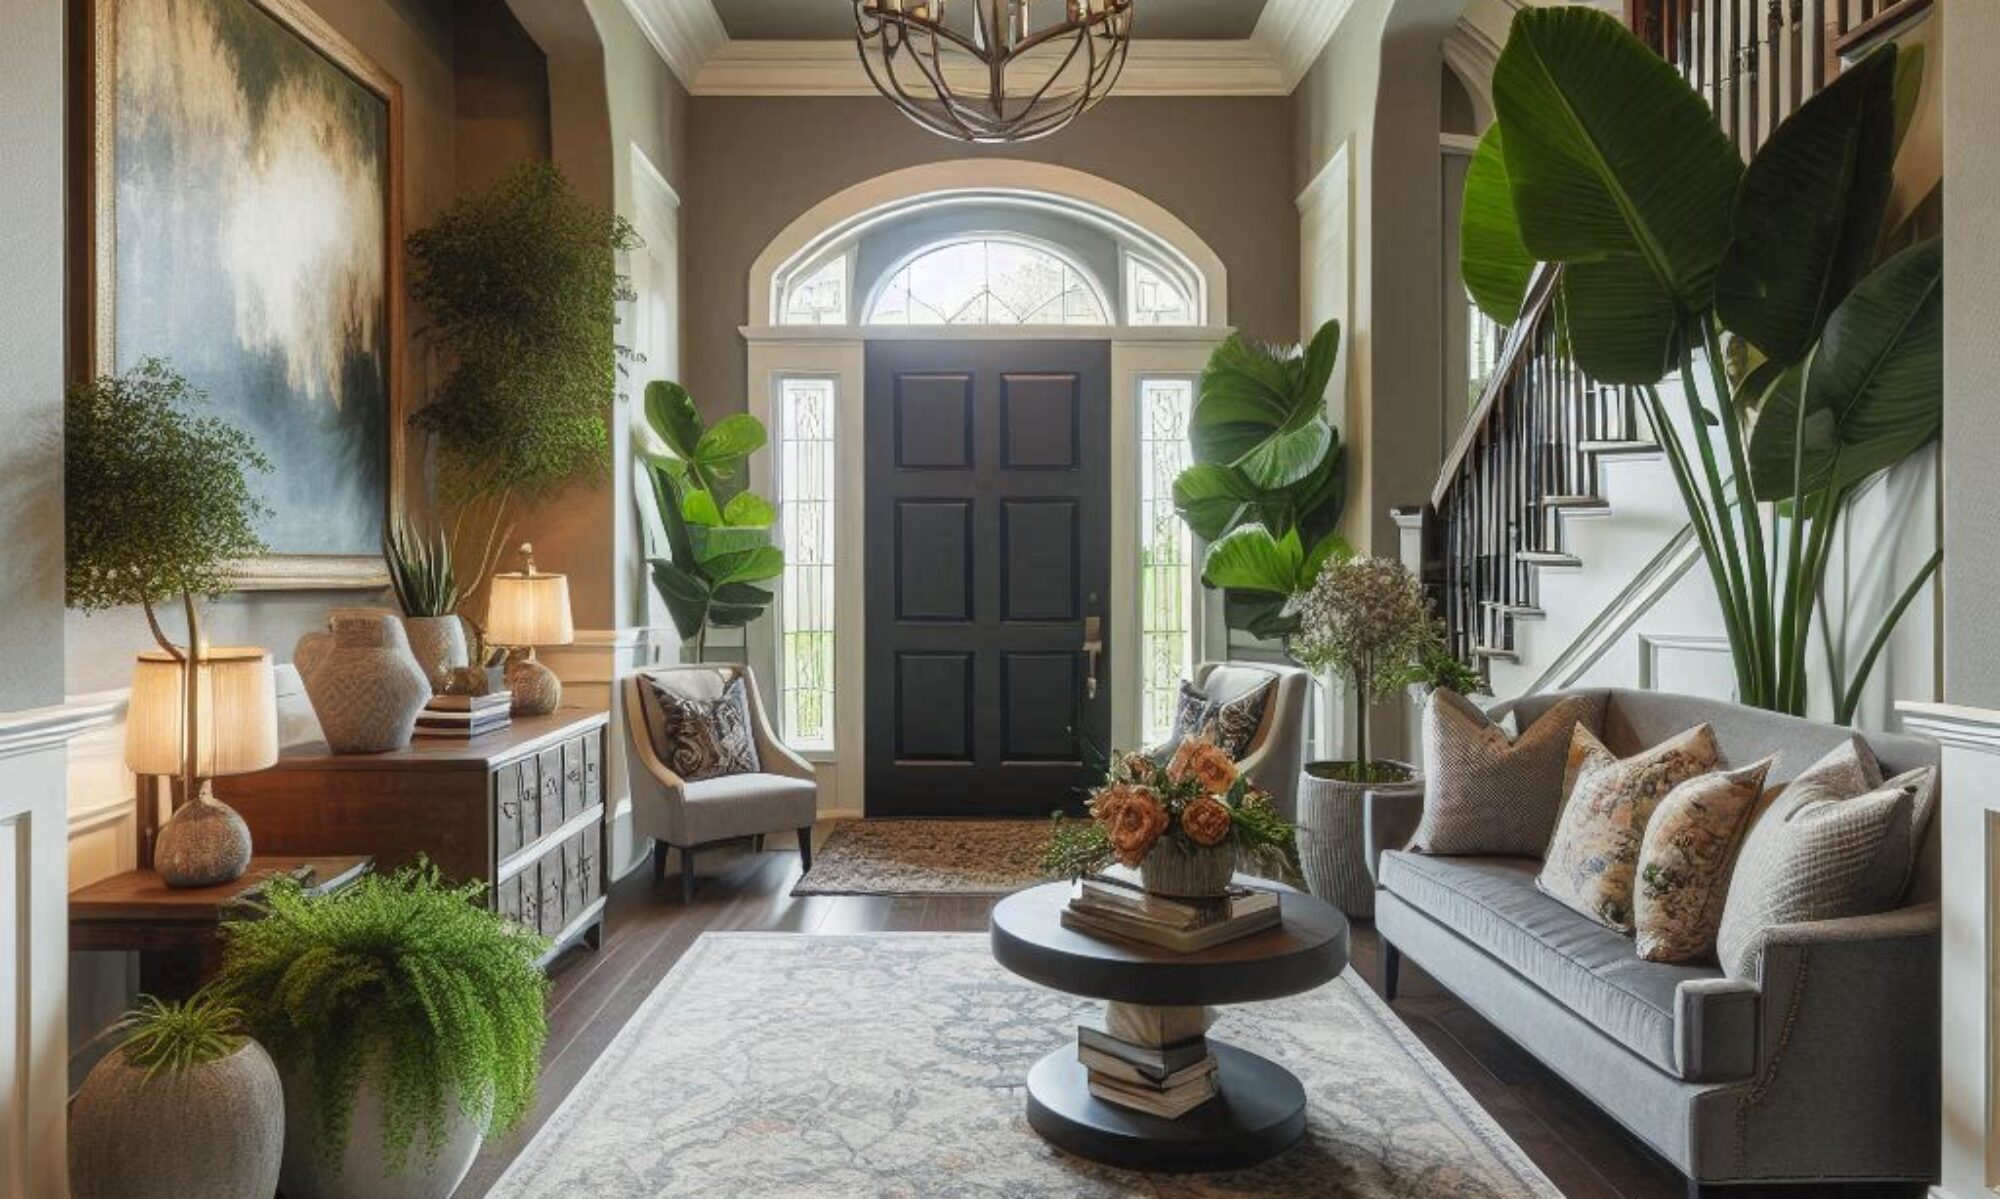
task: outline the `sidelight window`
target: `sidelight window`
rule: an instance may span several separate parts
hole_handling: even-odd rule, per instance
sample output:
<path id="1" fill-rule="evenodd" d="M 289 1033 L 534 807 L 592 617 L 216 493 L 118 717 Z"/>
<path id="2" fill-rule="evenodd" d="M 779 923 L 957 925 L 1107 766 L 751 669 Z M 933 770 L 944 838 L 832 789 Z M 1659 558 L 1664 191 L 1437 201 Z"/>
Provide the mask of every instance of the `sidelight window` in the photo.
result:
<path id="1" fill-rule="evenodd" d="M 1145 744 L 1156 744 L 1172 732 L 1179 682 L 1192 674 L 1195 582 L 1192 534 L 1173 508 L 1173 481 L 1191 462 L 1187 429 L 1194 400 L 1194 381 L 1185 377 L 1144 377 L 1139 382 L 1140 564 L 1141 721 Z"/>
<path id="2" fill-rule="evenodd" d="M 826 752 L 834 747 L 836 600 L 835 423 L 837 395 L 835 380 L 825 377 L 783 377 L 778 384 L 777 458 L 778 523 L 786 564 L 778 607 L 780 718 L 783 739 L 794 748 Z"/>

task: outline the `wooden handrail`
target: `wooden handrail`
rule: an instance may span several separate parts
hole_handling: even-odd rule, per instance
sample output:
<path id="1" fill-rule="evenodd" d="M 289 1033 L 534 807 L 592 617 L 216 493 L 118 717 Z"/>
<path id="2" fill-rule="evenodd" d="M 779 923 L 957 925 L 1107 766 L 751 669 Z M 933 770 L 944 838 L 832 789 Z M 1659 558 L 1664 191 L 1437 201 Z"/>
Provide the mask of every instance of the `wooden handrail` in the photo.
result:
<path id="1" fill-rule="evenodd" d="M 1510 328 L 1501 354 L 1443 463 L 1430 500 L 1433 508 L 1441 504 L 1457 480 L 1465 457 L 1480 438 L 1492 409 L 1502 396 L 1515 373 L 1532 357 L 1540 322 L 1548 315 L 1560 287 L 1561 268 L 1559 264 L 1538 264 L 1528 286 L 1520 316 Z"/>

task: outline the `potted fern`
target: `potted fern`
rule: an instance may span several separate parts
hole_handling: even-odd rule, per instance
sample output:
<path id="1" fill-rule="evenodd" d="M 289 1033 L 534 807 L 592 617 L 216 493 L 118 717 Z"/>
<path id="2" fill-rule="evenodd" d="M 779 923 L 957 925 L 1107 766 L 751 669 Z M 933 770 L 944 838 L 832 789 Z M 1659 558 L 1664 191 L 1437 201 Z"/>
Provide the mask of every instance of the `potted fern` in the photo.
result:
<path id="1" fill-rule="evenodd" d="M 212 987 L 181 1003 L 167 1003 L 148 995 L 109 1032 L 124 1039 L 91 1070 L 70 1109 L 71 1194 L 77 1199 L 181 1199 L 192 1194 L 217 1199 L 269 1199 L 277 1187 L 284 1136 L 283 1097 L 278 1073 L 263 1047 L 241 1033 L 241 1011 Z"/>
<path id="2" fill-rule="evenodd" d="M 248 1026 L 272 1053 L 284 1083 L 287 1134 L 280 1182 L 287 1199 L 446 1199 L 469 1169 L 484 1137 L 511 1129 L 531 1109 L 546 1035 L 545 978 L 535 963 L 547 942 L 485 908 L 482 884 L 446 886 L 433 866 L 423 863 L 388 876 L 372 875 L 334 895 L 309 896 L 291 879 L 274 880 L 256 918 L 225 924 L 226 952 L 217 984 L 240 998 Z"/>

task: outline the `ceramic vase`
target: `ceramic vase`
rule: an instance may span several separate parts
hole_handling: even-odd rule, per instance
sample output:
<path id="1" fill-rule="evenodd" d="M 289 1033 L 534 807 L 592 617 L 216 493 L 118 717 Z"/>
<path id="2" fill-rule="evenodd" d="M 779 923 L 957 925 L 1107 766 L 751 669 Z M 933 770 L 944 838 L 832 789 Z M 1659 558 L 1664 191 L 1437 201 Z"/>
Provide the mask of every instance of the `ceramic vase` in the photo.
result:
<path id="1" fill-rule="evenodd" d="M 285 1101 L 278 1072 L 262 1046 L 248 1040 L 231 1055 L 176 1073 L 160 1073 L 148 1080 L 145 1071 L 127 1063 L 123 1050 L 114 1050 L 93 1068 L 69 1109 L 71 1195 L 78 1199 L 271 1199 L 278 1186 L 286 1130 Z"/>
<path id="2" fill-rule="evenodd" d="M 400 749 L 410 743 L 417 716 L 433 693 L 430 677 L 412 654 L 401 622 L 393 613 L 364 609 L 342 609 L 331 614 L 329 635 L 307 634 L 294 653 L 295 661 L 329 747 L 336 753 L 369 753 Z"/>
<path id="3" fill-rule="evenodd" d="M 402 622 L 412 653 L 429 678 L 434 693 L 443 693 L 450 684 L 455 672 L 469 665 L 468 643 L 462 619 L 455 615 L 438 616 L 405 616 Z"/>
<path id="4" fill-rule="evenodd" d="M 1367 793 L 1422 794 L 1424 785 L 1420 772 L 1405 763 L 1377 763 L 1402 768 L 1409 776 L 1402 780 L 1358 782 L 1340 776 L 1352 763 L 1309 763 L 1301 774 L 1298 796 L 1297 838 L 1303 870 L 1310 893 L 1330 903 L 1351 919 L 1373 919 L 1375 908 L 1375 887 L 1364 834 Z"/>
<path id="5" fill-rule="evenodd" d="M 1208 898 L 1225 894 L 1235 870 L 1235 847 L 1228 842 L 1212 847 L 1197 847 L 1185 845 L 1175 837 L 1161 836 L 1140 864 L 1141 884 L 1148 892 L 1174 898 Z"/>
<path id="6" fill-rule="evenodd" d="M 363 1066 L 352 1104 L 346 1144 L 337 1155 L 324 1152 L 320 1135 L 320 1109 L 314 1097 L 310 1071 L 289 1066 L 283 1071 L 286 1134 L 279 1182 L 285 1199 L 447 1199 L 469 1171 L 483 1141 L 482 1122 L 467 1116 L 454 1096 L 446 1100 L 446 1133 L 443 1146 L 434 1154 L 428 1153 L 421 1133 L 396 1168 L 391 1169 L 383 1141 L 383 1065 L 378 1053 Z"/>
<path id="7" fill-rule="evenodd" d="M 239 878 L 247 871 L 252 855 L 252 837 L 247 825 L 236 811 L 212 798 L 205 783 L 195 801 L 182 804 L 159 829 L 154 848 L 154 868 L 168 886 L 187 888 L 214 886 Z"/>

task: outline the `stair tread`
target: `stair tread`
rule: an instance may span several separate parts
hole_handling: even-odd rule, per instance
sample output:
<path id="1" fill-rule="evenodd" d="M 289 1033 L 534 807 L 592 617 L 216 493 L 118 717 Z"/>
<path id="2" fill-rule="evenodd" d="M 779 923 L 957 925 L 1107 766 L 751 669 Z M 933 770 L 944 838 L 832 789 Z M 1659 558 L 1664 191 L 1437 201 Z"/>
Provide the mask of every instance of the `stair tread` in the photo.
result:
<path id="1" fill-rule="evenodd" d="M 1545 610 L 1537 606 L 1531 605 L 1509 604 L 1498 601 L 1482 601 L 1487 607 L 1497 612 L 1519 618 L 1539 618 L 1547 616 Z"/>
<path id="2" fill-rule="evenodd" d="M 1501 647 L 1489 646 L 1475 646 L 1472 652 L 1475 657 L 1504 660 L 1511 662 L 1520 662 L 1520 656 L 1517 651 Z"/>
<path id="3" fill-rule="evenodd" d="M 1580 566 L 1583 562 L 1577 555 L 1554 551 L 1522 551 L 1516 554 L 1517 560 L 1531 565 L 1546 566 Z"/>
<path id="4" fill-rule="evenodd" d="M 1546 496 L 1541 502 L 1544 507 L 1555 508 L 1609 508 L 1609 501 L 1602 497 L 1593 495 Z"/>
<path id="5" fill-rule="evenodd" d="M 1578 448 L 1583 453 L 1604 455 L 1609 454 L 1623 454 L 1654 453 L 1660 450 L 1659 444 L 1655 441 L 1647 439 L 1615 439 L 1613 440 L 1586 440 L 1579 443 Z"/>

